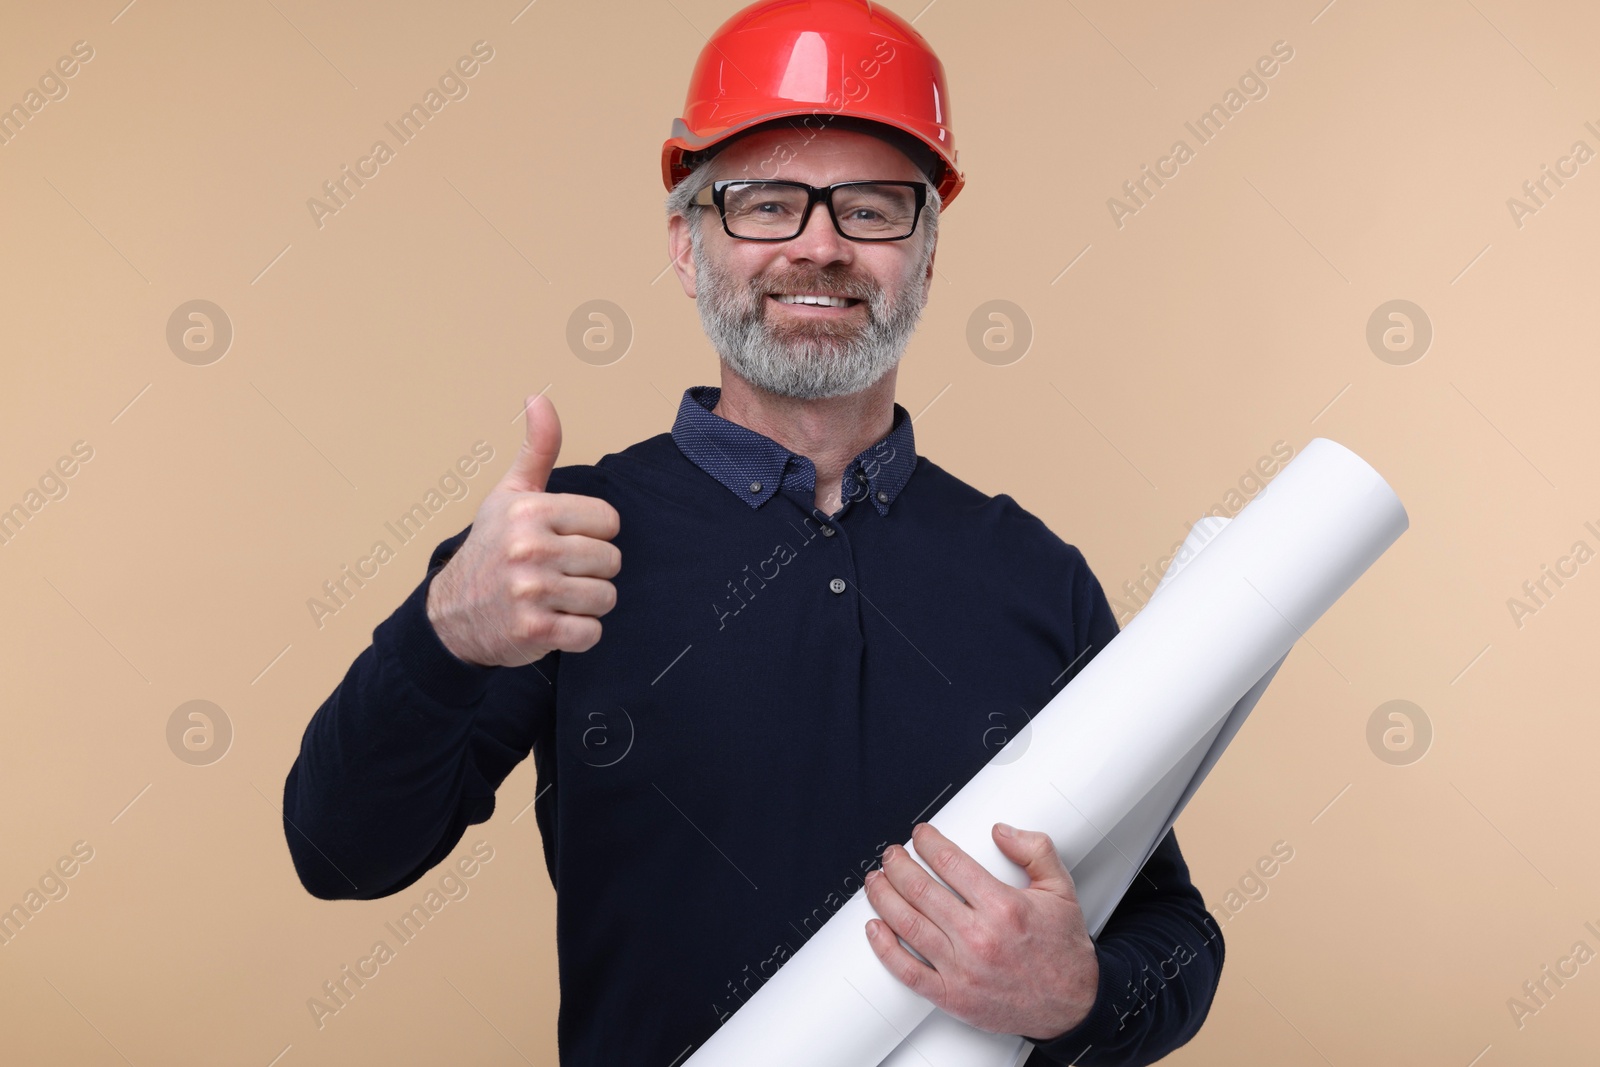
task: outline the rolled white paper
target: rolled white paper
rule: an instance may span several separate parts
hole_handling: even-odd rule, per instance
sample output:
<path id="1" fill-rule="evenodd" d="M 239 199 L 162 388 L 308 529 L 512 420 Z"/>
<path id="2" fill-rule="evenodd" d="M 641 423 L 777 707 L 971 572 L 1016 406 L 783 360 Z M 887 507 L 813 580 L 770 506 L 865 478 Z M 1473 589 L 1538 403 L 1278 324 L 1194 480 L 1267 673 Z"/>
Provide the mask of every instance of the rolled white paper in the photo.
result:
<path id="1" fill-rule="evenodd" d="M 1175 575 L 1146 606 L 1031 722 L 928 821 L 1004 883 L 1025 888 L 1028 876 L 994 846 L 990 830 L 996 821 L 1047 832 L 1076 880 L 1090 930 L 1097 931 L 1293 645 L 1408 527 L 1406 512 L 1394 492 L 1361 457 L 1329 439 L 1315 438 Z M 896 1060 L 939 1067 L 999 1067 L 1017 1062 L 1028 1046 L 1017 1036 L 986 1034 L 938 1012 L 879 962 L 863 931 L 874 912 L 863 889 L 859 891 L 685 1063 L 685 1067 L 879 1067 L 905 1042 Z"/>
<path id="2" fill-rule="evenodd" d="M 1242 724 L 1287 656 L 1287 652 L 1241 699 L 1196 748 L 1185 756 L 1094 849 L 1068 866 L 1090 935 L 1098 935 L 1128 888 Z M 981 1031 L 936 1009 L 883 1061 L 881 1067 L 1016 1067 L 1032 1051 L 1033 1045 L 1021 1036 Z M 1226 517 L 1202 516 L 1191 528 L 1178 555 L 1158 583 L 1152 601 L 1230 520 Z"/>

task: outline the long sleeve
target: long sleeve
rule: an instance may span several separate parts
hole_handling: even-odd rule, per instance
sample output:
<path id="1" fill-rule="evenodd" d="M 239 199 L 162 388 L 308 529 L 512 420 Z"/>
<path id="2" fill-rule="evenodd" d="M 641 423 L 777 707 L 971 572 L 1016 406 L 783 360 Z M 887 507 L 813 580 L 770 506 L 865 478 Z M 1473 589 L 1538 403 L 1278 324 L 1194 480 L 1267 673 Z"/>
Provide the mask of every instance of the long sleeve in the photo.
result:
<path id="1" fill-rule="evenodd" d="M 558 651 L 526 667 L 483 667 L 460 660 L 441 643 L 425 611 L 431 581 L 467 537 L 470 526 L 435 548 L 424 579 L 396 610 L 374 629 L 372 639 L 307 725 L 298 755 L 286 778 L 283 797 L 284 830 L 295 869 L 307 891 L 321 899 L 371 899 L 394 894 L 415 882 L 447 855 L 471 824 L 486 821 L 494 811 L 494 791 L 552 723 Z"/>
<path id="2" fill-rule="evenodd" d="M 1095 940 L 1100 971 L 1097 998 L 1088 1016 L 1074 1029 L 1052 1040 L 1040 1041 L 1028 1062 L 1135 1067 L 1155 1062 L 1187 1042 L 1199 1029 L 1209 1011 L 1225 957 L 1222 934 L 1192 883 L 1174 833 L 1169 830 Z"/>
<path id="3" fill-rule="evenodd" d="M 1206 1018 L 1220 978 L 1225 948 L 1221 931 L 1206 909 L 1202 895 L 1193 884 L 1173 830 L 1162 839 L 1095 940 L 1099 974 L 1097 998 L 1089 1014 L 1076 1028 L 1051 1040 L 1034 1040 L 1036 1048 L 1027 1062 L 1136 1067 L 1154 1062 L 1189 1041 Z M 1084 562 L 1074 585 L 1073 604 L 1075 632 L 1088 634 L 1089 645 L 1074 675 L 1118 634 L 1118 624 L 1098 581 Z"/>

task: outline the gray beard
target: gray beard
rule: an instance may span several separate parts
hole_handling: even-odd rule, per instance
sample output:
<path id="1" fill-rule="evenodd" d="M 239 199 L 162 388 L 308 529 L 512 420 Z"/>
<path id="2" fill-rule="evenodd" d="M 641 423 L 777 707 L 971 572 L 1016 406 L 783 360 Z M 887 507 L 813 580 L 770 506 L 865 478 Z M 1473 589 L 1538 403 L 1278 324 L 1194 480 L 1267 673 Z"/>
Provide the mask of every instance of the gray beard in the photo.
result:
<path id="1" fill-rule="evenodd" d="M 704 329 L 721 359 L 738 375 L 756 387 L 783 397 L 815 399 L 858 393 L 876 383 L 899 362 L 920 317 L 927 254 L 893 301 L 873 282 L 826 270 L 802 280 L 793 274 L 781 279 L 753 279 L 745 285 L 713 264 L 705 254 L 702 241 L 696 232 L 692 250 L 696 267 L 696 302 Z M 866 324 L 818 321 L 775 328 L 766 316 L 778 313 L 766 293 L 775 287 L 802 292 L 825 290 L 863 299 L 867 305 Z"/>

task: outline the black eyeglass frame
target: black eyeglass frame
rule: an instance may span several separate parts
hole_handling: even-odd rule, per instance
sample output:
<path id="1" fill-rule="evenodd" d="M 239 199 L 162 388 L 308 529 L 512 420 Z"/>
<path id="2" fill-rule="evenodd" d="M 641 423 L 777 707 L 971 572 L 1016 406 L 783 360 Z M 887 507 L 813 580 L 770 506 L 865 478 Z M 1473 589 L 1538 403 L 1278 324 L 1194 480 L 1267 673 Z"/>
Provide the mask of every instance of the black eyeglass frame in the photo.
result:
<path id="1" fill-rule="evenodd" d="M 889 180 L 867 180 L 843 182 L 820 188 L 799 181 L 740 178 L 719 180 L 702 189 L 692 201 L 696 206 L 716 206 L 725 232 L 733 239 L 766 242 L 792 241 L 804 233 L 813 207 L 819 202 L 826 202 L 830 220 L 839 235 L 848 240 L 871 243 L 906 240 L 915 234 L 921 212 L 927 201 L 928 187 L 925 182 Z M 728 226 L 724 201 L 726 189 L 735 184 L 758 184 L 787 186 L 807 190 L 808 199 L 795 234 L 785 237 L 749 237 L 733 233 Z M 907 234 L 894 237 L 869 238 L 851 236 L 842 229 L 834 209 L 833 194 L 836 189 L 864 184 L 911 187 L 916 200 L 911 227 Z"/>

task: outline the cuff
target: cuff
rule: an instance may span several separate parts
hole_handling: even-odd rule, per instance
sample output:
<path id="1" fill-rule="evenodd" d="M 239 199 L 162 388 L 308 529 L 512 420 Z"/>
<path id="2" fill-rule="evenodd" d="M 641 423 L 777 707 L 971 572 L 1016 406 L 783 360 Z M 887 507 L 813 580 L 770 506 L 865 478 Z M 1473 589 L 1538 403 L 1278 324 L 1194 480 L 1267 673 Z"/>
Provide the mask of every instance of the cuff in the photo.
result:
<path id="1" fill-rule="evenodd" d="M 399 662 L 402 670 L 422 692 L 437 702 L 448 706 L 468 707 L 481 698 L 490 677 L 498 668 L 469 663 L 459 658 L 444 646 L 427 615 L 426 606 L 429 588 L 439 569 L 431 571 L 391 616 L 378 625 L 374 633 L 374 646 L 386 652 Z"/>
<path id="2" fill-rule="evenodd" d="M 1107 1046 L 1120 1029 L 1127 1012 L 1120 1011 L 1116 999 L 1118 992 L 1130 988 L 1132 980 L 1132 966 L 1118 955 L 1104 951 L 1097 944 L 1096 955 L 1099 968 L 1096 999 L 1087 1016 L 1074 1028 L 1052 1039 L 1027 1038 L 1045 1057 L 1063 1063 L 1072 1063 L 1092 1046 Z"/>

